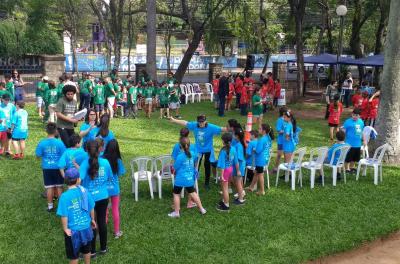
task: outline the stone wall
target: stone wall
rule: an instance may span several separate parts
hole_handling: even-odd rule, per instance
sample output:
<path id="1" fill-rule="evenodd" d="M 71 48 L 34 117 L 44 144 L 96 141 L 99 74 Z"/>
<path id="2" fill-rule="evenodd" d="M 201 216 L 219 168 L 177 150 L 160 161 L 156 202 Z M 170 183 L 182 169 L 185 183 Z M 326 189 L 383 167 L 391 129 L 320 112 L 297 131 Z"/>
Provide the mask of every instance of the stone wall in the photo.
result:
<path id="1" fill-rule="evenodd" d="M 49 80 L 53 80 L 56 82 L 58 81 L 60 76 L 65 72 L 65 56 L 63 55 L 42 55 L 41 58 L 41 62 L 43 69 L 43 74 L 49 77 Z"/>
<path id="2" fill-rule="evenodd" d="M 221 75 L 223 71 L 223 64 L 219 63 L 209 63 L 209 76 L 208 81 L 211 83 L 213 79 L 215 79 L 216 74 L 220 74 Z"/>

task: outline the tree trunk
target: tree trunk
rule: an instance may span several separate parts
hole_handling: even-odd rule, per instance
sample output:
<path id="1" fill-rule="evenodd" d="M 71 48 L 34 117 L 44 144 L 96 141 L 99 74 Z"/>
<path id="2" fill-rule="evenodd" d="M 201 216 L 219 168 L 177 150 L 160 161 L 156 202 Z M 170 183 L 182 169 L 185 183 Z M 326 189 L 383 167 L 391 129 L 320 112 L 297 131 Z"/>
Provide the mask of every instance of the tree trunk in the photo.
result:
<path id="1" fill-rule="evenodd" d="M 114 67 L 115 69 L 119 69 L 119 67 L 121 59 L 121 50 L 123 39 L 123 22 L 124 12 L 123 14 L 125 0 L 110 0 L 110 6 L 109 4 L 110 11 L 110 15 L 111 33 L 113 36 L 112 40 L 113 38 L 114 57 L 115 55 L 114 63 Z"/>
<path id="2" fill-rule="evenodd" d="M 71 45 L 73 61 L 73 69 L 72 74 L 73 74 L 77 73 L 77 77 L 79 78 L 79 74 L 77 58 L 76 49 L 77 45 L 76 44 L 76 40 L 72 33 L 71 35 L 70 33 Z"/>
<path id="3" fill-rule="evenodd" d="M 132 10 L 132 3 L 130 0 L 129 5 L 129 15 L 127 24 L 128 34 L 128 75 L 132 74 L 131 73 L 131 52 L 133 41 L 133 20 L 131 12 Z"/>
<path id="4" fill-rule="evenodd" d="M 165 43 L 166 49 L 166 56 L 167 68 L 167 72 L 170 72 L 171 70 L 171 65 L 170 61 L 171 53 L 171 38 L 172 36 L 170 31 L 168 28 L 168 32 L 166 38 L 166 45 Z"/>
<path id="5" fill-rule="evenodd" d="M 374 53 L 375 54 L 381 54 L 384 43 L 385 37 L 384 39 L 385 30 L 387 26 L 388 20 L 389 6 L 390 0 L 379 0 L 380 19 L 379 22 L 376 33 L 376 37 Z M 379 82 L 381 71 L 378 67 L 376 67 L 374 73 L 374 81 L 373 85 L 378 86 L 378 88 L 380 84 Z"/>
<path id="6" fill-rule="evenodd" d="M 148 0 L 146 1 L 147 11 L 147 41 L 146 70 L 152 80 L 157 80 L 156 63 L 156 0 Z"/>
<path id="7" fill-rule="evenodd" d="M 265 62 L 262 70 L 262 74 L 264 74 L 266 71 L 268 66 L 268 62 L 270 57 L 270 51 L 271 50 L 267 49 L 265 51 Z"/>
<path id="8" fill-rule="evenodd" d="M 225 56 L 226 54 L 226 42 L 224 41 L 220 41 L 221 51 L 221 56 Z"/>
<path id="9" fill-rule="evenodd" d="M 400 64 L 400 46 L 397 44 L 400 43 L 400 17 L 398 14 L 398 10 L 400 10 L 400 1 L 396 0 L 392 0 L 391 2 L 388 26 L 388 31 L 387 40 L 385 46 L 385 62 L 383 70 L 382 86 L 385 90 L 382 90 L 376 127 L 378 134 L 376 141 L 377 145 L 378 146 L 387 142 L 390 146 L 388 152 L 388 161 L 392 163 L 400 163 L 400 114 Z"/>
<path id="10" fill-rule="evenodd" d="M 204 32 L 204 28 L 200 27 L 201 28 L 193 28 L 193 37 L 189 44 L 188 48 L 185 52 L 181 62 L 176 72 L 175 73 L 175 79 L 179 82 L 181 82 L 186 71 L 190 63 L 190 61 L 193 55 L 201 41 Z"/>

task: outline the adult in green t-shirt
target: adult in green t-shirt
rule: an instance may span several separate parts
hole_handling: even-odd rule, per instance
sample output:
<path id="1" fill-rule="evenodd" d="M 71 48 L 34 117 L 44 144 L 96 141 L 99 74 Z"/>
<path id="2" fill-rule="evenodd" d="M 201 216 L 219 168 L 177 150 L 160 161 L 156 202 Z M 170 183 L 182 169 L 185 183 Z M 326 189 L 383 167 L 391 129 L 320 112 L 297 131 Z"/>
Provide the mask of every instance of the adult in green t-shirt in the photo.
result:
<path id="1" fill-rule="evenodd" d="M 90 95 L 92 91 L 93 87 L 93 83 L 92 82 L 90 73 L 87 73 L 85 77 L 85 79 L 83 83 L 80 87 L 80 99 L 79 110 L 81 110 L 84 108 L 89 109 L 90 105 L 91 95 Z"/>
<path id="2" fill-rule="evenodd" d="M 131 113 L 132 113 L 133 118 L 136 118 L 137 114 L 137 106 L 138 88 L 135 86 L 133 85 L 129 87 L 128 94 L 128 110 L 129 108 L 128 116 L 130 112 Z"/>
<path id="3" fill-rule="evenodd" d="M 10 95 L 10 101 L 13 102 L 14 102 L 15 94 L 15 90 L 14 83 L 13 83 L 11 75 L 7 74 L 5 76 L 5 80 L 6 84 L 5 87 L 8 92 Z"/>
<path id="4" fill-rule="evenodd" d="M 169 101 L 169 107 L 170 109 L 175 111 L 175 116 L 176 118 L 180 118 L 179 112 L 180 106 L 180 101 L 181 91 L 179 88 L 177 83 L 175 83 L 173 87 L 169 89 L 170 94 Z"/>
<path id="5" fill-rule="evenodd" d="M 95 108 L 95 111 L 97 116 L 97 120 L 99 120 L 100 116 L 103 115 L 104 111 L 105 97 L 105 85 L 104 87 L 103 83 L 99 82 L 94 88 L 92 91 L 93 100 Z"/>
<path id="6" fill-rule="evenodd" d="M 169 114 L 169 90 L 167 86 L 167 83 L 163 83 L 163 85 L 162 86 L 158 88 L 157 93 L 159 99 L 160 107 L 160 118 L 161 120 L 164 116 L 164 109 L 166 109 L 166 114 L 168 119 L 170 117 Z"/>
<path id="7" fill-rule="evenodd" d="M 258 88 L 256 88 L 254 92 L 254 94 L 252 98 L 252 108 L 253 120 L 253 124 L 258 124 L 258 128 L 261 129 L 261 127 L 263 116 L 263 107 L 261 98 L 260 93 L 260 89 Z"/>
<path id="8" fill-rule="evenodd" d="M 148 84 L 148 86 L 143 88 L 142 93 L 143 96 L 145 101 L 145 109 L 146 115 L 149 119 L 152 111 L 152 108 L 154 92 L 155 88 L 154 89 L 153 84 L 151 80 Z"/>
<path id="9" fill-rule="evenodd" d="M 47 107 L 49 116 L 48 121 L 51 122 L 55 122 L 56 120 L 56 114 L 55 109 L 57 104 L 60 97 L 60 95 L 59 91 L 56 86 L 54 81 L 49 81 L 49 89 L 46 90 L 44 95 L 44 99 L 46 107 Z"/>
<path id="10" fill-rule="evenodd" d="M 104 84 L 105 95 L 107 102 L 107 109 L 108 113 L 110 116 L 110 118 L 113 118 L 114 114 L 114 108 L 116 92 L 114 88 L 114 85 L 110 77 L 106 77 L 108 78 L 105 78 L 105 86 Z"/>
<path id="11" fill-rule="evenodd" d="M 173 88 L 173 87 L 177 82 L 175 78 L 173 77 L 173 73 L 170 71 L 168 74 L 166 81 L 167 85 L 169 88 Z"/>
<path id="12" fill-rule="evenodd" d="M 44 96 L 45 92 L 48 88 L 48 80 L 49 80 L 47 76 L 43 76 L 41 81 L 38 82 L 36 92 L 36 102 L 39 116 L 41 117 L 39 118 L 43 118 L 45 114 L 45 109 Z"/>

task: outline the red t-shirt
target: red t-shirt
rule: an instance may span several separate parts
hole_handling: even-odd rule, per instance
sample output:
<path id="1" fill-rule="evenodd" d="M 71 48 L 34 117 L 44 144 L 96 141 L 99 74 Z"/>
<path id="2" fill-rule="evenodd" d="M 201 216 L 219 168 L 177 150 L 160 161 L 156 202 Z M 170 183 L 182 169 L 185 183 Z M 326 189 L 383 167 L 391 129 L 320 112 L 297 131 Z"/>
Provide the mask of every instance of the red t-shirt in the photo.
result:
<path id="1" fill-rule="evenodd" d="M 250 78 L 245 77 L 243 83 L 244 81 L 244 84 L 248 83 L 252 85 L 256 82 L 255 81 L 253 78 L 249 77 Z"/>
<path id="2" fill-rule="evenodd" d="M 337 126 L 340 122 L 340 117 L 343 111 L 343 108 L 342 103 L 338 102 L 337 110 L 336 108 L 335 110 L 334 103 L 330 103 L 329 110 L 329 114 L 328 123 L 331 124 L 337 124 Z"/>
<path id="3" fill-rule="evenodd" d="M 262 98 L 266 97 L 266 95 L 268 92 L 268 84 L 263 84 L 261 88 L 261 96 Z"/>
<path id="4" fill-rule="evenodd" d="M 362 95 L 358 94 L 354 94 L 352 97 L 352 103 L 355 109 L 356 108 L 360 108 L 363 101 L 363 99 Z"/>
<path id="5" fill-rule="evenodd" d="M 281 89 L 281 85 L 280 83 L 276 83 L 275 86 L 274 96 L 275 98 L 279 98 L 280 97 Z"/>
<path id="6" fill-rule="evenodd" d="M 243 82 L 239 76 L 237 79 L 236 77 L 235 84 L 235 91 L 238 95 L 239 94 L 242 92 Z"/>
<path id="7" fill-rule="evenodd" d="M 240 104 L 246 104 L 248 103 L 248 99 L 247 90 L 246 86 L 243 86 L 242 88 L 240 100 Z"/>
<path id="8" fill-rule="evenodd" d="M 219 79 L 215 79 L 212 81 L 213 89 L 214 94 L 217 94 L 219 89 Z"/>
<path id="9" fill-rule="evenodd" d="M 270 94 L 274 94 L 275 85 L 274 81 L 272 77 L 271 76 L 268 80 L 268 86 L 267 93 Z"/>
<path id="10" fill-rule="evenodd" d="M 229 83 L 229 89 L 228 100 L 231 100 L 232 99 L 235 92 L 235 88 L 233 83 Z"/>
<path id="11" fill-rule="evenodd" d="M 376 119 L 377 118 L 379 102 L 379 98 L 375 98 L 370 102 L 369 103 L 369 118 L 374 119 Z"/>
<path id="12" fill-rule="evenodd" d="M 368 119 L 369 115 L 369 100 L 368 98 L 364 98 L 362 102 L 360 107 L 361 113 L 360 115 L 361 119 L 365 120 Z"/>

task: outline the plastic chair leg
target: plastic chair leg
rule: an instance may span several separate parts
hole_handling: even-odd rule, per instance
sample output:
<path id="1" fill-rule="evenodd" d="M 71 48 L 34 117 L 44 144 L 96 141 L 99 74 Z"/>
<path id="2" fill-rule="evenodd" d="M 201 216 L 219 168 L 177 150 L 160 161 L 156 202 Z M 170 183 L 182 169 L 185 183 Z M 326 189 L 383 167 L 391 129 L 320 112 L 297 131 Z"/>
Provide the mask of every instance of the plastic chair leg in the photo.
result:
<path id="1" fill-rule="evenodd" d="M 267 181 L 267 188 L 270 189 L 270 182 L 268 168 L 266 169 Z"/>
<path id="2" fill-rule="evenodd" d="M 383 168 L 382 170 L 382 164 L 379 166 L 380 170 L 380 181 L 383 182 L 383 177 L 382 172 Z"/>
<path id="3" fill-rule="evenodd" d="M 280 170 L 278 166 L 278 168 L 276 178 L 276 188 L 278 186 L 279 174 Z"/>
<path id="4" fill-rule="evenodd" d="M 377 164 L 374 164 L 374 184 L 377 185 L 378 185 L 379 169 Z"/>
<path id="5" fill-rule="evenodd" d="M 159 198 L 160 200 L 162 197 L 162 180 L 160 176 L 158 179 L 158 184 Z"/>
<path id="6" fill-rule="evenodd" d="M 245 174 L 244 179 L 243 186 L 245 186 L 247 181 L 247 176 L 248 170 L 246 166 L 245 170 Z"/>
<path id="7" fill-rule="evenodd" d="M 135 201 L 138 201 L 138 186 L 139 184 L 138 179 L 135 179 Z"/>
<path id="8" fill-rule="evenodd" d="M 293 192 L 295 189 L 295 185 L 296 181 L 295 183 L 296 177 L 296 171 L 292 170 L 291 173 L 291 188 Z"/>
<path id="9" fill-rule="evenodd" d="M 195 188 L 198 195 L 199 195 L 198 181 L 196 179 L 195 184 Z"/>
<path id="10" fill-rule="evenodd" d="M 322 177 L 322 186 L 324 186 L 324 171 L 323 166 L 320 172 Z"/>
<path id="11" fill-rule="evenodd" d="M 361 165 L 362 167 L 361 163 L 359 163 L 357 169 L 356 179 L 358 182 L 359 176 L 360 171 L 361 169 Z"/>
<path id="12" fill-rule="evenodd" d="M 315 181 L 315 169 L 313 168 L 311 168 L 310 173 L 310 179 L 311 189 L 315 188 L 314 187 Z"/>
<path id="13" fill-rule="evenodd" d="M 337 167 L 335 166 L 334 165 L 332 174 L 333 182 L 333 186 L 336 186 L 337 176 Z"/>
<path id="14" fill-rule="evenodd" d="M 152 182 L 152 178 L 150 177 L 148 177 L 148 180 L 150 192 L 151 199 L 154 199 L 153 187 Z"/>

